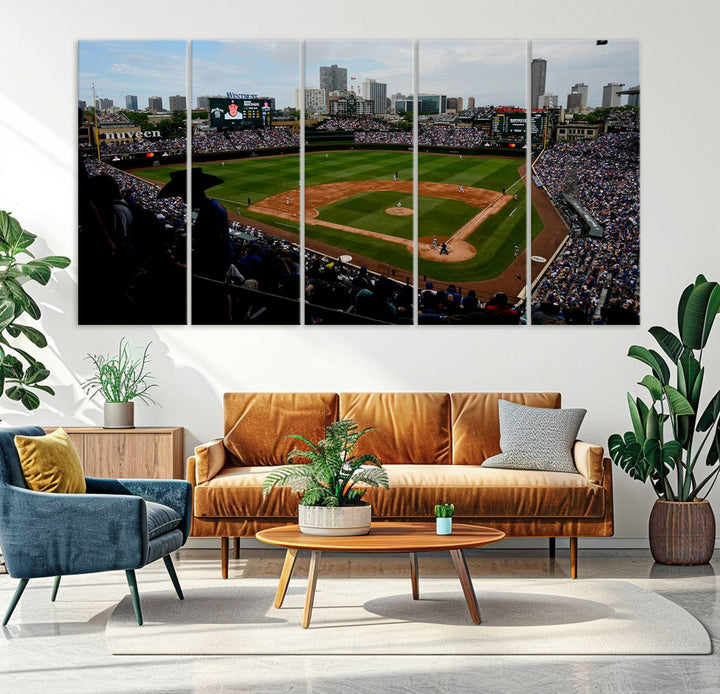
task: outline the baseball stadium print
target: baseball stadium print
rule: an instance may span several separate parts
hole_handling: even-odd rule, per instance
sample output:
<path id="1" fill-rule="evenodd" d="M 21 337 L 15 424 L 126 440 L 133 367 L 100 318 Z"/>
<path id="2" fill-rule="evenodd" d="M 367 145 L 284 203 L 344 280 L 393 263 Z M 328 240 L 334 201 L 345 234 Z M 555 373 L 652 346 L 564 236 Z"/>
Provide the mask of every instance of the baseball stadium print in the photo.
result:
<path id="1" fill-rule="evenodd" d="M 567 41 L 533 41 L 531 80 L 534 113 L 543 113 L 545 128 L 533 131 L 533 172 L 532 198 L 544 225 L 542 234 L 532 240 L 532 324 L 640 324 L 639 264 L 640 240 L 640 192 L 639 188 L 640 120 L 639 44 L 635 41 Z"/>
<path id="2" fill-rule="evenodd" d="M 172 164 L 180 177 L 185 177 L 186 141 L 186 109 L 185 96 L 187 76 L 187 44 L 183 41 L 83 41 L 79 43 L 78 314 L 79 324 L 186 324 L 186 205 L 182 197 L 161 197 L 161 187 L 144 174 Z"/>
<path id="3" fill-rule="evenodd" d="M 639 323 L 639 47 L 636 41 L 592 40 L 533 41 L 517 40 L 240 40 L 232 41 L 83 41 L 79 43 L 79 315 L 80 324 L 385 325 L 602 325 Z M 188 93 L 188 50 L 192 58 Z"/>

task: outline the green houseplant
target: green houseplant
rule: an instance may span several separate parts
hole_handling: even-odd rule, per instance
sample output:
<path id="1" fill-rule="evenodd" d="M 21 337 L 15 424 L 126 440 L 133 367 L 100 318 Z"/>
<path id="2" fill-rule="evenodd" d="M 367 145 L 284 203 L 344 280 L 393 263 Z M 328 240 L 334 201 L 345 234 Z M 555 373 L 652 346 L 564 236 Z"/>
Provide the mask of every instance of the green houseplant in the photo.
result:
<path id="1" fill-rule="evenodd" d="M 40 405 L 40 399 L 36 391 L 54 396 L 54 390 L 44 382 L 51 374 L 44 364 L 23 348 L 18 346 L 17 340 L 26 340 L 36 347 L 41 349 L 47 347 L 47 339 L 39 329 L 25 323 L 25 314 L 34 321 L 41 317 L 40 308 L 27 291 L 28 284 L 33 281 L 45 286 L 49 282 L 53 268 L 66 268 L 70 263 L 70 259 L 63 256 L 49 256 L 36 258 L 29 248 L 37 237 L 21 227 L 20 223 L 7 212 L 0 210 L 0 396 L 4 394 L 11 400 L 20 402 L 27 410 L 34 410 Z"/>
<path id="2" fill-rule="evenodd" d="M 701 275 L 682 294 L 678 307 L 678 336 L 658 325 L 648 330 L 665 354 L 639 346 L 631 346 L 627 355 L 649 366 L 651 372 L 639 382 L 649 393 L 649 402 L 628 393 L 627 398 L 633 430 L 610 436 L 608 444 L 612 460 L 633 478 L 651 482 L 658 497 L 650 518 L 650 546 L 657 562 L 675 564 L 695 564 L 708 562 L 712 556 L 715 534 L 715 522 L 710 504 L 699 495 L 707 496 L 720 472 L 720 390 L 713 395 L 703 409 L 700 405 L 702 388 L 706 377 L 702 359 L 720 304 L 720 286 Z M 673 378 L 668 361 L 676 372 Z"/>
<path id="3" fill-rule="evenodd" d="M 452 519 L 455 509 L 454 505 L 446 503 L 435 505 L 434 509 L 436 520 L 436 533 L 439 535 L 448 535 L 452 533 Z"/>
<path id="4" fill-rule="evenodd" d="M 377 456 L 370 454 L 355 456 L 353 452 L 360 438 L 374 428 L 361 429 L 353 420 L 341 420 L 326 426 L 324 439 L 314 442 L 302 436 L 290 435 L 306 444 L 309 450 L 295 448 L 288 454 L 288 460 L 307 459 L 308 463 L 288 466 L 269 475 L 264 482 L 263 496 L 267 496 L 274 487 L 287 486 L 302 494 L 299 509 L 299 522 L 302 532 L 321 535 L 354 535 L 365 534 L 370 530 L 371 507 L 362 500 L 368 486 L 389 488 L 388 476 Z"/>
<path id="5" fill-rule="evenodd" d="M 120 342 L 117 354 L 112 356 L 93 354 L 86 355 L 94 367 L 94 374 L 82 385 L 91 397 L 100 394 L 104 397 L 104 428 L 134 428 L 134 400 L 138 399 L 147 404 L 158 404 L 149 396 L 149 391 L 158 385 L 151 382 L 155 379 L 148 370 L 150 342 L 145 346 L 141 356 L 135 357 L 130 343 L 124 337 Z"/>

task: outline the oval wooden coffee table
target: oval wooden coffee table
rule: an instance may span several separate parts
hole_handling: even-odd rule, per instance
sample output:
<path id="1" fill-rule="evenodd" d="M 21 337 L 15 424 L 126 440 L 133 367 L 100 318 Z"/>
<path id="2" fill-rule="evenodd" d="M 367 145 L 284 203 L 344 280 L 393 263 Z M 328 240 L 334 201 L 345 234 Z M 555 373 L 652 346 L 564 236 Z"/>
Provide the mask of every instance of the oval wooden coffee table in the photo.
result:
<path id="1" fill-rule="evenodd" d="M 299 550 L 311 550 L 311 559 L 302 624 L 303 628 L 308 628 L 311 618 L 321 552 L 406 553 L 410 553 L 410 573 L 413 599 L 419 598 L 417 553 L 448 550 L 456 568 L 473 623 L 480 624 L 479 609 L 463 550 L 496 542 L 506 537 L 504 532 L 488 527 L 454 523 L 452 535 L 436 535 L 434 523 L 405 522 L 373 522 L 369 534 L 360 536 L 316 536 L 301 533 L 298 525 L 277 527 L 257 532 L 256 538 L 265 543 L 286 548 L 286 554 L 274 604 L 277 609 L 282 606 Z"/>

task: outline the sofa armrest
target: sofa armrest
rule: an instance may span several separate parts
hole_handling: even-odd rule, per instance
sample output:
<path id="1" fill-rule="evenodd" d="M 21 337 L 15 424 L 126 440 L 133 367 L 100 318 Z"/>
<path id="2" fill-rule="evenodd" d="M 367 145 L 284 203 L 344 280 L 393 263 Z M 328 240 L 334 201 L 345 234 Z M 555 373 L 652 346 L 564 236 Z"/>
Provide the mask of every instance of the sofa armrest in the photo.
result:
<path id="1" fill-rule="evenodd" d="M 225 465 L 226 459 L 226 450 L 224 444 L 223 439 L 219 438 L 199 445 L 195 447 L 194 463 L 195 467 L 195 484 L 201 484 L 210 480 L 222 470 Z"/>
<path id="2" fill-rule="evenodd" d="M 604 448 L 600 446 L 577 440 L 574 445 L 573 450 L 573 459 L 578 472 L 587 478 L 591 484 L 602 485 L 603 481 L 603 460 Z"/>
<path id="3" fill-rule="evenodd" d="M 192 486 L 183 480 L 128 479 L 98 478 L 86 477 L 87 492 L 97 494 L 131 495 L 138 496 L 146 500 L 167 506 L 173 509 L 183 520 L 180 528 L 186 541 L 189 535 L 192 510 Z"/>

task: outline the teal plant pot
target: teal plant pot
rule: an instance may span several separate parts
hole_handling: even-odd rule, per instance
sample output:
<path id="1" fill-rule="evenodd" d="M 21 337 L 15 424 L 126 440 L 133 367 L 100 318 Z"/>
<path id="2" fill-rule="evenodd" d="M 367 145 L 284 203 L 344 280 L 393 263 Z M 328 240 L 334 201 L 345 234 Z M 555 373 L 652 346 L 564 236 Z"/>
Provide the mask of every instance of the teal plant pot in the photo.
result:
<path id="1" fill-rule="evenodd" d="M 452 534 L 452 517 L 437 517 L 436 520 L 436 534 L 441 535 L 448 535 Z"/>

